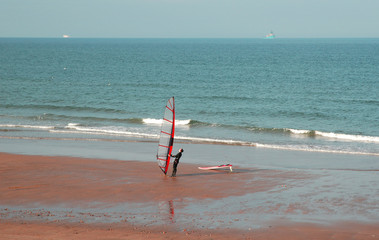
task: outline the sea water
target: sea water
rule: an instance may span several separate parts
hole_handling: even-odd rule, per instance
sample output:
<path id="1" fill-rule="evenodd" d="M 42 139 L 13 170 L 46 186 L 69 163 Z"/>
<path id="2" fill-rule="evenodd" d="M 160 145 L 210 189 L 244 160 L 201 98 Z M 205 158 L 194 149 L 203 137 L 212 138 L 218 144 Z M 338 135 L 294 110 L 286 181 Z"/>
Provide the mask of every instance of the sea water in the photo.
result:
<path id="1" fill-rule="evenodd" d="M 0 142 L 16 141 L 21 139 L 38 140 L 71 140 L 115 142 L 133 141 L 157 142 L 166 101 L 174 95 L 176 110 L 176 142 L 245 146 L 257 148 L 379 156 L 379 39 L 152 39 L 23 39 L 1 38 L 0 43 Z"/>

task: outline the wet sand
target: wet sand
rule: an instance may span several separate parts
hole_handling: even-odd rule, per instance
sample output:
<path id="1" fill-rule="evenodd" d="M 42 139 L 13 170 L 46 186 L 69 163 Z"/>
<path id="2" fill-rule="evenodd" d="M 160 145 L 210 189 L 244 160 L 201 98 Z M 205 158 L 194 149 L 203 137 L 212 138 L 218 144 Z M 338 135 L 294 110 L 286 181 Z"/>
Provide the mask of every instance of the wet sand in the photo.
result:
<path id="1" fill-rule="evenodd" d="M 268 229 L 262 229 L 246 232 L 231 230 L 220 229 L 211 231 L 209 230 L 195 230 L 171 231 L 165 228 L 150 228 L 123 226 L 97 226 L 85 224 L 76 224 L 22 223 L 0 222 L 1 239 L 28 239 L 32 240 L 36 239 L 40 240 L 49 239 L 80 239 L 84 240 L 101 239 L 177 239 L 199 239 L 203 240 L 216 239 L 224 240 L 233 239 L 247 239 L 262 240 L 266 239 L 275 240 L 299 240 L 334 239 L 338 240 L 361 239 L 378 239 L 378 233 L 377 226 L 373 225 L 358 225 L 354 223 L 328 227 L 322 226 L 301 224 L 293 225 L 275 226 Z"/>
<path id="2" fill-rule="evenodd" d="M 106 160 L 65 157 L 35 156 L 0 153 L 0 239 L 379 239 L 378 216 L 369 218 L 375 221 L 359 221 L 355 219 L 331 220 L 325 215 L 325 221 L 301 221 L 301 219 L 313 219 L 313 214 L 317 213 L 307 201 L 307 197 L 291 202 L 278 203 L 265 201 L 263 204 L 249 205 L 252 196 L 269 193 L 285 193 L 290 186 L 301 185 L 307 182 L 319 181 L 320 176 L 303 171 L 244 168 L 234 166 L 233 172 L 225 171 L 204 171 L 197 169 L 196 165 L 180 163 L 177 178 L 165 177 L 155 163 L 149 162 Z M 371 211 L 375 213 L 377 205 L 360 196 L 352 199 L 339 199 L 331 204 L 327 201 L 319 203 L 327 209 L 340 205 L 359 204 L 359 212 L 354 213 L 364 216 Z M 296 221 L 293 216 L 302 218 Z"/>

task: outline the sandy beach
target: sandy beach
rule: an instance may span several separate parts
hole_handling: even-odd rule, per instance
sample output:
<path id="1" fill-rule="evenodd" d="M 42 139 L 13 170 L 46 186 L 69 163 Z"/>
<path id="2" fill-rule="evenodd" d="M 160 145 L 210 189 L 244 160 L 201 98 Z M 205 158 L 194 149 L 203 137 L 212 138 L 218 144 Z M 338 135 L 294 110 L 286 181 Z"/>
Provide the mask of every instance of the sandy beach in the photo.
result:
<path id="1" fill-rule="evenodd" d="M 325 175 L 310 174 L 305 171 L 246 168 L 234 166 L 233 172 L 227 171 L 203 171 L 198 169 L 196 165 L 181 163 L 177 178 L 165 177 L 155 164 L 150 162 L 128 161 L 68 157 L 38 156 L 0 153 L 0 215 L 0 239 L 379 239 L 379 232 L 376 200 L 368 201 L 367 196 L 356 196 L 352 199 L 334 198 L 329 202 L 327 197 L 317 197 L 324 191 L 314 192 L 311 197 L 299 195 L 290 202 L 279 203 L 268 199 L 262 202 L 250 198 L 264 194 L 282 194 L 308 182 L 319 182 Z M 333 206 L 351 209 L 358 218 L 343 218 L 333 219 Z M 315 210 L 314 203 L 319 200 L 324 210 Z M 250 200 L 259 202 L 251 205 Z"/>

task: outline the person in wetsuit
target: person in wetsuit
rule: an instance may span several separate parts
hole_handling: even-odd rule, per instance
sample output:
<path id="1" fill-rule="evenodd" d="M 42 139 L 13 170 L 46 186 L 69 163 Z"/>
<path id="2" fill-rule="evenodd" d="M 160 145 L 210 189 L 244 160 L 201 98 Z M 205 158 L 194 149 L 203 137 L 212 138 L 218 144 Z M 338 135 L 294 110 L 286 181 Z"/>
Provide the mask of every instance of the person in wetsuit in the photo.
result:
<path id="1" fill-rule="evenodd" d="M 171 155 L 171 157 L 175 157 L 175 162 L 174 160 L 172 175 L 171 177 L 176 177 L 177 167 L 178 164 L 183 152 L 185 151 L 182 148 L 178 150 L 180 151 L 175 155 Z"/>

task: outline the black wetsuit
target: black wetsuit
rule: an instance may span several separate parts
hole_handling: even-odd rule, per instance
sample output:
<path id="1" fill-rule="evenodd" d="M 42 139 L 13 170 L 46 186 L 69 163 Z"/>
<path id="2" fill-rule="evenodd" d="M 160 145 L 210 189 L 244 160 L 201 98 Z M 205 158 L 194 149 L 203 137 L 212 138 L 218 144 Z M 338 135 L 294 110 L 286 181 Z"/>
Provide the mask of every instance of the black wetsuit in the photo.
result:
<path id="1" fill-rule="evenodd" d="M 177 166 L 179 163 L 179 161 L 182 155 L 182 152 L 180 152 L 175 155 L 171 155 L 171 157 L 175 157 L 175 162 L 174 160 L 173 168 L 172 177 L 176 177 Z"/>

